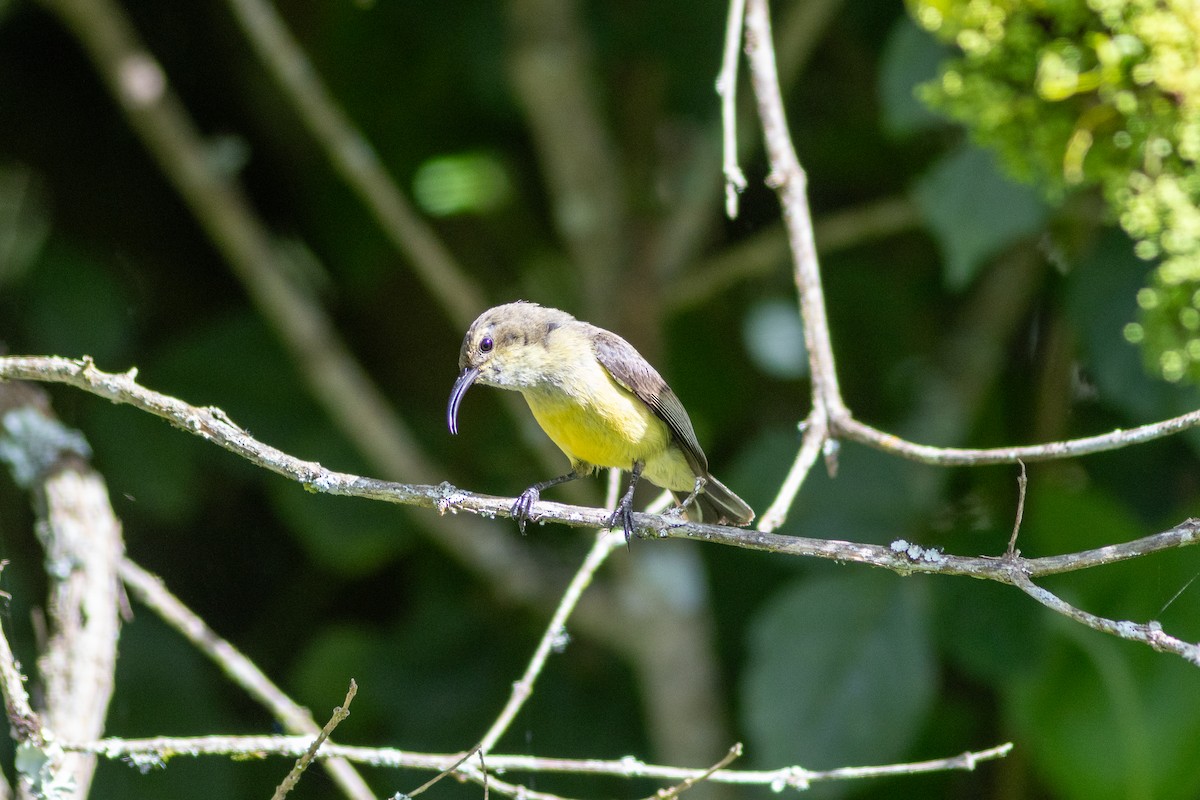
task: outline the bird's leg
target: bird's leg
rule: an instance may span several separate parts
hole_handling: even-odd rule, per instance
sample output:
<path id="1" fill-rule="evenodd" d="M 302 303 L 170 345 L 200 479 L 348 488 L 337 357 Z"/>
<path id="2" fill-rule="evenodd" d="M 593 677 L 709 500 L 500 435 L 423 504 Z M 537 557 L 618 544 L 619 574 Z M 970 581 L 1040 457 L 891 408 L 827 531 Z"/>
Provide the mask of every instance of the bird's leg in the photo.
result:
<path id="1" fill-rule="evenodd" d="M 707 478 L 697 475 L 692 492 L 675 507 L 666 512 L 665 515 L 682 517 L 686 515 L 687 508 L 695 502 L 698 495 L 702 493 L 707 482 Z"/>
<path id="2" fill-rule="evenodd" d="M 569 473 L 552 479 L 535 484 L 524 491 L 516 500 L 511 508 L 512 518 L 517 521 L 521 533 L 525 534 L 525 525 L 531 518 L 532 505 L 539 501 L 542 490 L 581 478 L 581 472 L 574 470 Z"/>
<path id="3" fill-rule="evenodd" d="M 610 528 L 615 527 L 618 521 L 621 523 L 625 536 L 627 547 L 633 533 L 632 512 L 632 504 L 634 492 L 644 467 L 644 461 L 635 461 L 630 472 L 630 483 L 624 495 L 605 524 Z"/>

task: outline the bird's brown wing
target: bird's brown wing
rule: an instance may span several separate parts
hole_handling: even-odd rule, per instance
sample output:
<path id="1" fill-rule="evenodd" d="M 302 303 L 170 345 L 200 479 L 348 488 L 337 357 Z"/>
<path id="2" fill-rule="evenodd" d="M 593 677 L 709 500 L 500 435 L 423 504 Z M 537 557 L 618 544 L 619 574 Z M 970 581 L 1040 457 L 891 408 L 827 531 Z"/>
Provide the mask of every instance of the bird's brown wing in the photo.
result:
<path id="1" fill-rule="evenodd" d="M 593 347 L 596 358 L 616 382 L 642 400 L 668 427 L 696 475 L 704 477 L 708 475 L 707 460 L 698 442 L 690 419 L 681 402 L 659 374 L 626 340 L 608 331 L 591 326 Z"/>

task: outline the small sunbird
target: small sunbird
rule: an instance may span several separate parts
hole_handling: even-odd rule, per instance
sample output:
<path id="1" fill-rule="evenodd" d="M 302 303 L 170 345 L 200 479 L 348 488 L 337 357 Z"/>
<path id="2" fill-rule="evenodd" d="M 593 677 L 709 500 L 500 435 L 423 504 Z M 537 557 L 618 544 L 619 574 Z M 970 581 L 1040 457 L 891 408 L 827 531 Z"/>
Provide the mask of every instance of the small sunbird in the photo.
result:
<path id="1" fill-rule="evenodd" d="M 480 315 L 466 332 L 459 359 L 460 374 L 454 385 L 447 408 L 450 433 L 456 434 L 458 409 L 467 390 L 475 383 L 521 392 L 539 425 L 571 462 L 570 473 L 532 485 L 518 497 L 511 510 L 522 531 L 542 490 L 592 474 L 597 467 L 616 468 L 630 472 L 630 485 L 606 523 L 611 528 L 621 523 L 627 542 L 633 533 L 632 506 L 633 492 L 641 476 L 673 493 L 684 509 L 703 522 L 745 526 L 755 518 L 752 508 L 711 475 L 686 410 L 661 376 L 623 337 L 578 319 L 563 311 L 521 301 L 493 307 Z"/>

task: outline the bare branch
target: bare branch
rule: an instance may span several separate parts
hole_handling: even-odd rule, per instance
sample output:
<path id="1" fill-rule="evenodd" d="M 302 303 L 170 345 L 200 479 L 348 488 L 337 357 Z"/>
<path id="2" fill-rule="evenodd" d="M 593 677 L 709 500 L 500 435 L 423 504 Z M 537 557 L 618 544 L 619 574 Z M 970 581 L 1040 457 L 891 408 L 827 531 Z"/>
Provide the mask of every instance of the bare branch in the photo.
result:
<path id="1" fill-rule="evenodd" d="M 1028 482 L 1026 467 L 1024 461 L 1019 461 L 1020 471 L 1018 478 L 1018 499 L 1013 528 L 1005 555 L 1007 559 L 1015 558 L 1018 553 L 1016 544 L 1023 518 Z"/>
<path id="2" fill-rule="evenodd" d="M 722 759 L 721 759 L 699 776 L 690 777 L 673 786 L 660 790 L 645 800 L 671 800 L 699 783 L 709 779 L 713 774 L 727 766 L 743 754 L 743 745 L 739 742 L 732 746 Z"/>
<path id="3" fill-rule="evenodd" d="M 828 438 L 828 419 L 814 409 L 806 421 L 801 424 L 802 436 L 802 445 L 772 504 L 763 512 L 757 524 L 759 530 L 770 532 L 775 530 L 786 521 L 787 515 L 795 498 Z"/>
<path id="4" fill-rule="evenodd" d="M 1158 422 L 1099 435 L 1035 445 L 978 449 L 962 448 L 943 448 L 909 442 L 848 417 L 840 418 L 835 427 L 836 435 L 853 440 L 891 454 L 922 463 L 940 466 L 974 466 L 1058 460 L 1113 450 L 1170 436 L 1200 424 L 1200 410 Z"/>
<path id="5" fill-rule="evenodd" d="M 9 465 L 18 484 L 32 493 L 39 540 L 44 548 L 49 594 L 46 608 L 51 630 L 38 663 L 43 682 L 42 701 L 45 727 L 66 739 L 88 739 L 101 737 L 114 684 L 122 598 L 117 568 L 124 550 L 120 524 L 111 507 L 105 482 L 89 465 L 90 450 L 82 434 L 63 426 L 54 416 L 42 386 L 22 383 L 0 383 L 0 457 Z M 74 753 L 53 766 L 59 774 L 46 780 L 72 785 L 80 797 L 88 795 L 96 759 Z"/>
<path id="6" fill-rule="evenodd" d="M 3 693 L 10 734 L 18 750 L 41 755 L 40 759 L 51 779 L 62 772 L 60 765 L 53 760 L 47 750 L 48 740 L 52 738 L 43 727 L 41 718 L 33 711 L 24 685 L 25 678 L 14 656 L 7 638 L 0 625 L 0 689 Z M 32 769 L 28 757 L 24 765 L 17 767 L 16 786 L 19 797 L 24 800 L 35 796 L 34 786 L 42 771 Z M 0 797 L 7 799 L 12 797 L 12 789 L 6 781 L 0 780 Z M 7 565 L 7 560 L 0 563 L 0 569 Z"/>
<path id="7" fill-rule="evenodd" d="M 495 773 L 552 773 L 639 778 L 677 782 L 702 779 L 723 784 L 805 789 L 816 783 L 955 770 L 974 770 L 979 763 L 1006 757 L 1013 747 L 1010 742 L 983 750 L 967 752 L 946 758 L 885 765 L 818 770 L 795 766 L 766 770 L 697 769 L 648 764 L 632 757 L 614 760 L 550 758 L 521 755 L 494 754 L 487 757 L 488 768 L 493 774 L 491 781 L 506 793 L 505 784 L 496 783 Z M 311 741 L 310 737 L 288 736 L 211 736 L 207 737 L 158 737 L 146 739 L 109 738 L 95 742 L 65 743 L 64 750 L 95 753 L 109 759 L 137 759 L 142 756 L 152 757 L 165 752 L 177 757 L 216 755 L 296 757 L 305 752 Z M 458 762 L 465 768 L 468 764 L 461 754 L 429 754 L 394 749 L 327 744 L 318 753 L 318 759 L 337 757 L 374 767 L 419 769 L 439 771 Z M 466 777 L 482 780 L 477 773 Z"/>
<path id="8" fill-rule="evenodd" d="M 779 195 L 793 260 L 813 384 L 814 406 L 819 402 L 824 405 L 824 413 L 837 420 L 849 414 L 841 399 L 830 338 L 813 231 L 806 191 L 807 178 L 793 147 L 779 86 L 767 0 L 748 0 L 745 19 L 746 50 L 771 172 L 766 181 Z"/>
<path id="9" fill-rule="evenodd" d="M 575 0 L 506 0 L 511 35 L 510 70 L 513 86 L 524 110 L 551 196 L 556 226 L 583 283 L 585 306 L 594 316 L 610 309 L 618 273 L 628 256 L 627 220 L 622 187 L 624 171 L 598 101 L 587 39 L 579 21 L 582 6 Z"/>
<path id="10" fill-rule="evenodd" d="M 725 212 L 728 218 L 735 219 L 738 215 L 739 196 L 748 184 L 738 162 L 737 133 L 737 113 L 736 96 L 745 6 L 745 0 L 730 0 L 721 68 L 716 81 L 716 89 L 721 101 L 723 156 L 723 170 L 725 181 Z"/>
<path id="11" fill-rule="evenodd" d="M 478 746 L 461 755 L 458 759 L 448 766 L 435 776 L 411 792 L 406 793 L 408 798 L 412 798 L 418 796 L 440 781 L 448 775 L 455 773 L 466 761 L 480 751 Z"/>
<path id="12" fill-rule="evenodd" d="M 297 481 L 311 491 L 373 499 L 453 513 L 463 511 L 488 517 L 511 516 L 512 499 L 475 494 L 444 483 L 437 486 L 395 483 L 327 470 L 318 463 L 300 460 L 260 442 L 230 421 L 219 409 L 194 407 L 136 384 L 134 373 L 116 374 L 100 372 L 90 360 L 76 361 L 54 357 L 1 357 L 0 377 L 67 383 L 118 403 L 127 403 L 161 417 L 264 468 Z M 1044 575 L 1081 570 L 1200 542 L 1200 520 L 1188 520 L 1170 530 L 1128 542 L 1077 553 L 1039 558 L 1002 559 L 953 555 L 898 540 L 886 546 L 792 536 L 684 521 L 672 516 L 637 512 L 633 519 L 635 528 L 645 537 L 691 539 L 774 553 L 865 564 L 907 574 L 918 572 L 969 576 L 1019 586 L 1022 580 Z M 537 522 L 553 521 L 574 527 L 604 528 L 609 515 L 606 510 L 541 501 L 533 506 L 531 518 Z M 1169 650 L 1200 664 L 1196 646 L 1171 644 Z M 1112 625 L 1102 624 L 1095 629 L 1121 635 Z M 1163 639 L 1156 636 L 1145 639 L 1148 643 Z"/>
<path id="13" fill-rule="evenodd" d="M 1200 644 L 1188 643 L 1166 633 L 1159 622 L 1154 620 L 1142 624 L 1124 620 L 1114 620 L 1098 616 L 1077 608 L 1045 589 L 1035 584 L 1027 575 L 1015 572 L 1012 583 L 1042 605 L 1092 629 L 1128 640 L 1145 644 L 1157 651 L 1180 656 L 1194 665 L 1200 667 Z"/>
<path id="14" fill-rule="evenodd" d="M 746 51 L 771 172 L 766 181 L 779 195 L 794 265 L 812 384 L 812 407 L 801 450 L 791 474 L 801 479 L 805 476 L 817 449 L 824 449 L 826 439 L 834 434 L 838 421 L 850 416 L 840 394 L 828 324 L 811 218 L 806 191 L 807 177 L 801 166 L 793 146 L 780 91 L 767 0 L 748 0 L 745 17 Z M 781 493 L 771 507 L 771 514 L 760 521 L 760 528 L 769 531 L 781 523 L 800 486 L 800 480 L 793 480 L 785 486 L 792 494 Z"/>

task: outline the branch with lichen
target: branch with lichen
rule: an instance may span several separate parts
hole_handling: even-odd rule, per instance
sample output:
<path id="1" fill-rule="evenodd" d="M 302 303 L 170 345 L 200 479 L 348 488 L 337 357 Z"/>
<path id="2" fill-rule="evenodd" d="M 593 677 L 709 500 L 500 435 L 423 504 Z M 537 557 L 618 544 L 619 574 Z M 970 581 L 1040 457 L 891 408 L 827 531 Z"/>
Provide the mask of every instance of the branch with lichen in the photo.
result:
<path id="1" fill-rule="evenodd" d="M 1156 622 L 1131 623 L 1072 613 L 1065 603 L 1047 602 L 1053 595 L 1029 582 L 1037 577 L 1092 568 L 1200 542 L 1200 521 L 1188 520 L 1167 531 L 1094 550 L 1037 558 L 1010 554 L 1000 557 L 954 555 L 900 540 L 884 545 L 793 536 L 685 521 L 677 516 L 636 512 L 632 519 L 639 534 L 645 539 L 686 539 L 778 554 L 863 564 L 906 574 L 921 573 L 970 576 L 1019 587 L 1049 607 L 1099 631 L 1146 644 L 1156 650 L 1174 653 L 1200 667 L 1200 645 L 1184 642 L 1163 632 Z M 88 359 L 76 361 L 55 357 L 4 357 L 0 359 L 0 378 L 66 383 L 115 402 L 135 406 L 273 472 L 298 482 L 308 491 L 370 499 L 435 510 L 441 514 L 464 512 L 487 517 L 510 517 L 513 499 L 473 493 L 446 483 L 427 485 L 398 483 L 329 470 L 318 463 L 299 459 L 257 440 L 217 408 L 199 408 L 139 385 L 134 371 L 122 374 L 102 372 Z M 607 510 L 542 501 L 534 504 L 529 517 L 536 522 L 557 522 L 571 527 L 604 528 L 610 515 Z M 1109 450 L 1166 435 L 1200 423 L 1200 412 L 1137 429 L 1114 432 L 1101 439 Z M 1092 447 L 1099 436 L 1090 440 L 1042 445 L 1044 458 L 1062 457 L 1076 447 Z M 974 451 L 953 451 L 968 464 Z M 1020 447 L 1003 452 L 1023 452 Z"/>

